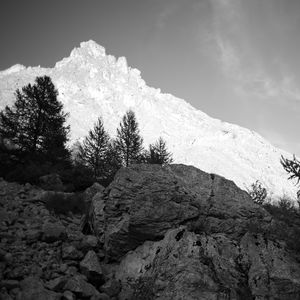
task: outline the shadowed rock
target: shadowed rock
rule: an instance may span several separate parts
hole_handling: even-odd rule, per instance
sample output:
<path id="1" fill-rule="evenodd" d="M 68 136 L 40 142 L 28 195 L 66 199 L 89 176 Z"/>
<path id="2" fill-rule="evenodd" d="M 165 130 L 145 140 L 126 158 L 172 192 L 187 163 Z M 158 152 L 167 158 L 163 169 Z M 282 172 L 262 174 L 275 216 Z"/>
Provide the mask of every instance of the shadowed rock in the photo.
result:
<path id="1" fill-rule="evenodd" d="M 104 241 L 108 256 L 112 259 L 119 260 L 125 253 L 141 244 L 147 240 L 155 241 L 163 238 L 166 231 L 184 224 L 188 226 L 194 232 L 206 231 L 212 233 L 220 232 L 240 236 L 246 231 L 248 222 L 253 219 L 268 223 L 271 219 L 264 209 L 254 203 L 246 192 L 241 190 L 231 181 L 219 176 L 206 173 L 191 166 L 175 165 L 164 167 L 156 165 L 135 165 L 128 168 L 124 168 L 119 171 L 111 185 L 102 193 L 95 196 L 92 202 L 90 214 L 94 229 L 100 240 Z"/>

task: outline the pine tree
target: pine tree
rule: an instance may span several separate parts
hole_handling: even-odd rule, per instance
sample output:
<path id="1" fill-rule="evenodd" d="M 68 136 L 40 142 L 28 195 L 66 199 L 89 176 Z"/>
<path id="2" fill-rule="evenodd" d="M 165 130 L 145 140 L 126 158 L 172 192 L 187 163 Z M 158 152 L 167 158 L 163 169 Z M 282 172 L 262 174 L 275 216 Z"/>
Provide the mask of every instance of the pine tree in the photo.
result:
<path id="1" fill-rule="evenodd" d="M 102 119 L 99 117 L 93 129 L 89 131 L 88 136 L 84 139 L 83 143 L 79 148 L 79 157 L 83 162 L 86 165 L 92 169 L 94 173 L 95 177 L 104 176 L 107 168 L 107 153 L 109 149 L 109 143 L 110 139 L 108 133 L 105 131 Z"/>
<path id="2" fill-rule="evenodd" d="M 123 117 L 122 121 L 117 131 L 117 137 L 115 143 L 116 149 L 119 153 L 122 160 L 123 165 L 127 166 L 138 161 L 141 155 L 143 148 L 142 144 L 143 140 L 140 135 L 137 121 L 134 112 L 129 109 Z"/>
<path id="3" fill-rule="evenodd" d="M 282 165 L 285 170 L 289 175 L 289 179 L 296 179 L 298 185 L 300 182 L 300 162 L 296 157 L 294 154 L 292 160 L 285 158 L 282 155 L 280 161 Z M 300 190 L 298 190 L 297 195 L 297 196 L 299 200 L 300 201 Z M 300 202 L 299 203 L 300 206 Z"/>
<path id="4" fill-rule="evenodd" d="M 4 110 L 0 112 L 0 134 L 4 140 L 9 140 L 19 152 L 20 156 L 29 156 L 34 159 L 39 158 L 43 160 L 48 160 L 54 163 L 63 162 L 67 160 L 69 156 L 69 152 L 66 147 L 66 143 L 68 139 L 69 127 L 65 125 L 68 114 L 63 112 L 63 104 L 57 99 L 58 93 L 49 76 L 37 77 L 34 85 L 29 84 L 16 92 L 16 101 L 12 107 L 7 106 Z"/>
<path id="5" fill-rule="evenodd" d="M 172 154 L 167 150 L 166 143 L 163 139 L 163 138 L 160 137 L 156 142 L 155 144 L 151 144 L 149 145 L 149 149 L 147 157 L 147 162 L 151 164 L 159 164 L 164 165 L 169 164 L 173 162 Z"/>
<path id="6" fill-rule="evenodd" d="M 296 179 L 297 181 L 297 185 L 300 181 L 300 162 L 294 155 L 292 160 L 285 158 L 282 155 L 281 158 L 281 163 L 286 172 L 290 175 L 289 178 L 290 179 Z"/>

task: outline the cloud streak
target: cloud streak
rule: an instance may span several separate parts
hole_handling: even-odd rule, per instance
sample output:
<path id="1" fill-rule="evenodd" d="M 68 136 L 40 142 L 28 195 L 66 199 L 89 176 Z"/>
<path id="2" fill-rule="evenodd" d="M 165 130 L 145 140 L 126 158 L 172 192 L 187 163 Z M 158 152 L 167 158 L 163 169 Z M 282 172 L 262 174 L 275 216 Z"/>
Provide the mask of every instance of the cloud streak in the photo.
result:
<path id="1" fill-rule="evenodd" d="M 251 45 L 248 40 L 249 31 L 244 21 L 246 17 L 243 10 L 242 1 L 238 0 L 228 1 L 230 0 L 211 0 L 214 17 L 214 27 L 213 38 L 216 48 L 217 60 L 224 75 L 228 79 L 233 83 L 232 87 L 235 93 L 240 96 L 253 96 L 264 99 L 300 100 L 300 91 L 297 87 L 295 79 L 291 74 L 284 72 L 278 66 L 278 71 L 280 75 L 276 78 L 265 69 L 264 62 L 255 49 L 255 45 Z"/>

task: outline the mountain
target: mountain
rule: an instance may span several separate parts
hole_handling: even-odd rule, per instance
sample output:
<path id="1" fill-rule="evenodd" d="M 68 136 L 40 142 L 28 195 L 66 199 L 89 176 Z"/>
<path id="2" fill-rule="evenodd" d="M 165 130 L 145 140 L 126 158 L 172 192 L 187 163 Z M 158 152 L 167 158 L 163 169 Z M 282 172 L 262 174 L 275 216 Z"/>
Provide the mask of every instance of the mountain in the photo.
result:
<path id="1" fill-rule="evenodd" d="M 161 93 L 160 89 L 148 87 L 142 78 L 139 70 L 129 67 L 125 57 L 116 58 L 111 55 L 107 55 L 104 48 L 93 41 L 81 42 L 80 47 L 73 49 L 70 56 L 59 61 L 53 68 L 27 67 L 18 64 L 0 73 L 0 110 L 6 105 L 11 105 L 15 99 L 14 93 L 16 89 L 33 82 L 36 76 L 47 75 L 51 77 L 59 92 L 59 98 L 63 103 L 66 111 L 70 113 L 69 122 L 71 126 L 71 138 L 73 142 L 85 136 L 88 130 L 92 127 L 98 116 L 102 116 L 105 126 L 111 135 L 115 136 L 116 128 L 126 110 L 131 109 L 135 111 L 145 145 L 154 142 L 161 135 L 166 141 L 169 149 L 173 154 L 175 162 L 195 166 L 207 172 L 218 174 L 232 180 L 244 190 L 257 180 L 260 180 L 274 198 L 285 195 L 294 198 L 297 190 L 293 182 L 287 180 L 287 175 L 280 163 L 280 155 L 290 157 L 290 154 L 275 147 L 257 133 L 242 127 L 215 119 L 196 109 L 185 101 L 170 94 Z"/>

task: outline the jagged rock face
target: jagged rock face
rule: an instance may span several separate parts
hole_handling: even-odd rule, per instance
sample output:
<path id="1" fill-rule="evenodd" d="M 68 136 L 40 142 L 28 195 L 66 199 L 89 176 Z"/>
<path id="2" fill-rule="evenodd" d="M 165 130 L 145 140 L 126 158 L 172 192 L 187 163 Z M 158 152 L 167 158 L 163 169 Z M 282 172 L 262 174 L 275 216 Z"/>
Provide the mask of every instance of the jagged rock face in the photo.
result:
<path id="1" fill-rule="evenodd" d="M 293 254 L 286 250 L 284 243 L 268 239 L 263 234 L 250 231 L 250 224 L 255 223 L 266 229 L 273 223 L 272 218 L 263 208 L 252 201 L 248 194 L 240 189 L 231 181 L 217 175 L 209 174 L 190 166 L 172 165 L 163 167 L 156 165 L 135 165 L 120 170 L 109 187 L 94 196 L 91 207 L 90 218 L 95 231 L 102 242 L 108 261 L 120 262 L 115 272 L 116 279 L 121 281 L 123 287 L 118 299 L 167 299 L 248 300 L 284 299 L 289 300 L 300 299 L 300 266 Z"/>
<path id="2" fill-rule="evenodd" d="M 105 54 L 105 49 L 94 42 L 90 41 L 83 43 L 72 51 L 70 56 L 57 63 L 54 68 L 27 67 L 17 65 L 7 70 L 0 72 L 0 109 L 7 104 L 11 105 L 15 101 L 14 93 L 16 89 L 33 82 L 36 76 L 50 75 L 59 91 L 59 99 L 63 102 L 66 111 L 70 112 L 69 122 L 72 130 L 72 141 L 85 136 L 99 116 L 103 117 L 105 126 L 111 135 L 115 135 L 116 129 L 125 111 L 131 108 L 135 111 L 140 127 L 146 145 L 155 141 L 160 135 L 164 138 L 174 157 L 176 163 L 182 163 L 198 167 L 205 171 L 219 174 L 234 181 L 237 185 L 244 189 L 248 187 L 258 179 L 265 185 L 273 196 L 281 196 L 285 194 L 292 197 L 296 196 L 296 188 L 293 183 L 288 181 L 285 172 L 280 164 L 280 155 L 289 156 L 289 154 L 276 148 L 256 133 L 247 129 L 211 118 L 204 113 L 195 109 L 183 100 L 168 94 L 162 94 L 159 89 L 148 87 L 142 79 L 138 70 L 128 67 L 125 57 L 117 58 Z"/>
<path id="3" fill-rule="evenodd" d="M 281 299 L 289 300 L 300 299 L 300 267 L 298 262 L 289 256 L 290 254 L 278 243 L 264 240 L 262 236 L 258 235 L 246 234 L 240 243 L 227 237 L 223 234 L 196 234 L 189 231 L 184 227 L 168 231 L 163 240 L 158 242 L 148 242 L 126 255 L 122 261 L 116 273 L 118 278 L 122 281 L 123 289 L 119 299 L 126 299 L 126 295 L 131 295 L 132 299 L 152 299 L 177 300 L 181 299 L 194 300 L 198 299 L 213 300 L 218 299 L 227 300 L 253 300 Z"/>
<path id="4" fill-rule="evenodd" d="M 123 168 L 117 173 L 114 181 L 104 192 L 96 195 L 93 200 L 90 214 L 95 232 L 99 235 L 99 239 L 104 241 L 106 250 L 111 259 L 118 260 L 127 252 L 135 248 L 147 240 L 157 240 L 162 238 L 167 230 L 185 224 L 192 230 L 198 232 L 204 231 L 208 233 L 226 233 L 236 237 L 241 236 L 247 229 L 249 222 L 256 220 L 267 225 L 272 220 L 267 212 L 252 201 L 247 193 L 239 189 L 233 182 L 219 176 L 206 173 L 191 166 L 173 165 L 163 167 L 156 165 L 135 165 L 128 168 Z"/>

